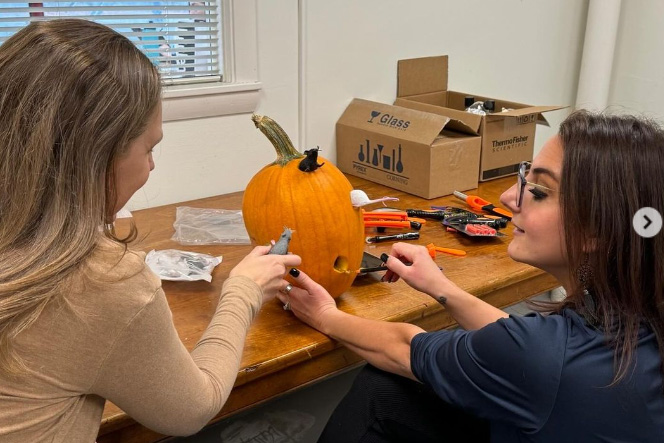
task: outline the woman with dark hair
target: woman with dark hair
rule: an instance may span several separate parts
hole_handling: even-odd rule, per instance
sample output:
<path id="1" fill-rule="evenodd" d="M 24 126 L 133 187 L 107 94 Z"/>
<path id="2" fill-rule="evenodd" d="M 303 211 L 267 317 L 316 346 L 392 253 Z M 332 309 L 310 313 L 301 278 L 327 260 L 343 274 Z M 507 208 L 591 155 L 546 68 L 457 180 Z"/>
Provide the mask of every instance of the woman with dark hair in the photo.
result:
<path id="1" fill-rule="evenodd" d="M 136 236 L 135 227 L 127 238 L 118 238 L 111 229 L 114 216 L 145 183 L 153 167 L 152 150 L 162 137 L 161 112 L 161 82 L 155 66 L 127 38 L 102 25 L 82 20 L 66 19 L 31 23 L 0 45 L 0 442 L 93 442 L 97 435 L 106 398 L 112 401 L 140 423 L 162 434 L 185 435 L 197 432 L 222 408 L 235 382 L 247 330 L 264 302 L 271 299 L 283 285 L 286 268 L 300 264 L 299 256 L 266 255 L 270 247 L 257 247 L 232 270 L 223 287 L 214 317 L 191 355 L 180 341 L 159 278 L 146 266 L 143 253 L 131 251 L 127 246 Z"/>
<path id="2" fill-rule="evenodd" d="M 613 116 L 577 111 L 561 124 L 559 134 L 548 141 L 532 164 L 522 163 L 515 185 L 503 194 L 500 201 L 513 212 L 514 235 L 507 252 L 515 260 L 535 266 L 555 276 L 569 295 L 562 303 L 545 305 L 543 312 L 515 318 L 461 290 L 443 275 L 423 247 L 399 243 L 393 246 L 383 280 L 393 282 L 399 278 L 443 304 L 463 329 L 427 333 L 414 325 L 367 320 L 339 311 L 325 290 L 301 272 L 288 298 L 294 315 L 349 347 L 369 362 L 331 417 L 320 442 L 434 442 L 443 441 L 622 442 L 664 442 L 664 232 L 649 238 L 639 236 L 631 226 L 635 212 L 646 206 L 664 212 L 664 132 L 654 123 L 631 116 Z"/>

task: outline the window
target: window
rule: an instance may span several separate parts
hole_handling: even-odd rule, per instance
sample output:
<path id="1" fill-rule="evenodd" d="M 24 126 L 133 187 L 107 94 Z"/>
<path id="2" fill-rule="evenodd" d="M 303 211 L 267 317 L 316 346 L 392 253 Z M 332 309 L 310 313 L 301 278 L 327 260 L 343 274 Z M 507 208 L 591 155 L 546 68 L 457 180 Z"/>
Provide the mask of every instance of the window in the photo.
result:
<path id="1" fill-rule="evenodd" d="M 255 0 L 161 1 L 97 1 L 89 2 L 73 1 L 21 2 L 0 0 L 0 44 L 31 21 L 68 17 L 74 17 L 97 21 L 112 28 L 128 37 L 158 66 L 165 84 L 164 101 L 164 121 L 253 111 L 257 102 L 259 85 L 256 72 L 257 57 L 255 14 Z M 233 94 L 232 98 L 222 99 L 219 94 Z"/>
<path id="2" fill-rule="evenodd" d="M 0 42 L 4 41 L 12 34 L 32 21 L 71 17 L 93 20 L 106 25 L 125 35 L 137 45 L 159 68 L 165 81 L 201 78 L 208 80 L 223 80 L 223 58 L 221 41 L 222 31 L 221 13 L 218 1 L 125 1 L 72 2 L 68 1 L 34 2 L 30 3 L 4 2 L 0 4 Z"/>

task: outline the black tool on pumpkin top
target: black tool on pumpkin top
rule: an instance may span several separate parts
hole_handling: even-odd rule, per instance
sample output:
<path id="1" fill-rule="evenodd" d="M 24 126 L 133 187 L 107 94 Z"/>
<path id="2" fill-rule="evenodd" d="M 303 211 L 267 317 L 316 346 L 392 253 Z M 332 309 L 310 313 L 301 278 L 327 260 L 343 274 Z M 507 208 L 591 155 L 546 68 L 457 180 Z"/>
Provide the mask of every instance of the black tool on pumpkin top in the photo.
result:
<path id="1" fill-rule="evenodd" d="M 318 153 L 321 148 L 318 147 L 307 150 L 305 150 L 304 153 L 306 157 L 299 162 L 298 169 L 304 172 L 310 172 L 314 171 L 320 167 L 324 165 L 324 163 L 318 164 Z"/>

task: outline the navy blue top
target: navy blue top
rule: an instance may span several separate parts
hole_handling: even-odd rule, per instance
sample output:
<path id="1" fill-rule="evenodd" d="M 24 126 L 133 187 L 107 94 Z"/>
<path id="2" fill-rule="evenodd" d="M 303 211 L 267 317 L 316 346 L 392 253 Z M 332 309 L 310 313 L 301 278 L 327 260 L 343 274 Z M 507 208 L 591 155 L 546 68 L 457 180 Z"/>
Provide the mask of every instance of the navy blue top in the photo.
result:
<path id="1" fill-rule="evenodd" d="M 660 369 L 661 362 L 654 333 L 644 326 L 640 332 L 638 346 L 635 354 L 636 366 L 617 386 L 608 387 L 613 378 L 613 350 L 606 345 L 603 333 L 591 327 L 574 311 L 567 309 L 561 313 L 544 316 L 537 314 L 501 319 L 477 331 L 452 330 L 417 334 L 411 342 L 411 370 L 419 380 L 432 387 L 442 399 L 490 422 L 492 442 L 664 442 L 664 399 Z"/>

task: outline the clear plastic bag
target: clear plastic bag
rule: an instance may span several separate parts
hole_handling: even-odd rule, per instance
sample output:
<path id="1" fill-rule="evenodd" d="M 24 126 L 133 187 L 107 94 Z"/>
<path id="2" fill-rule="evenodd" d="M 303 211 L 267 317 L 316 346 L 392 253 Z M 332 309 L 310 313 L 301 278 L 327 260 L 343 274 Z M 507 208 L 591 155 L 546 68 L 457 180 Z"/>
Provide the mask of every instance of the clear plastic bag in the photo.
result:
<path id="1" fill-rule="evenodd" d="M 222 256 L 216 257 L 205 254 L 171 249 L 166 250 L 151 250 L 147 255 L 145 261 L 152 271 L 163 280 L 182 281 L 192 281 L 203 280 L 211 282 L 212 278 L 211 274 L 213 269 L 222 261 Z"/>
<path id="2" fill-rule="evenodd" d="M 171 239 L 185 245 L 233 244 L 251 244 L 250 239 L 245 227 L 241 210 L 210 209 L 185 207 L 176 207 L 176 219 L 173 225 L 175 232 Z"/>
<path id="3" fill-rule="evenodd" d="M 484 115 L 488 114 L 488 113 L 487 109 L 486 109 L 483 101 L 476 101 L 470 106 L 466 108 L 466 112 L 467 112 L 479 115 Z"/>

